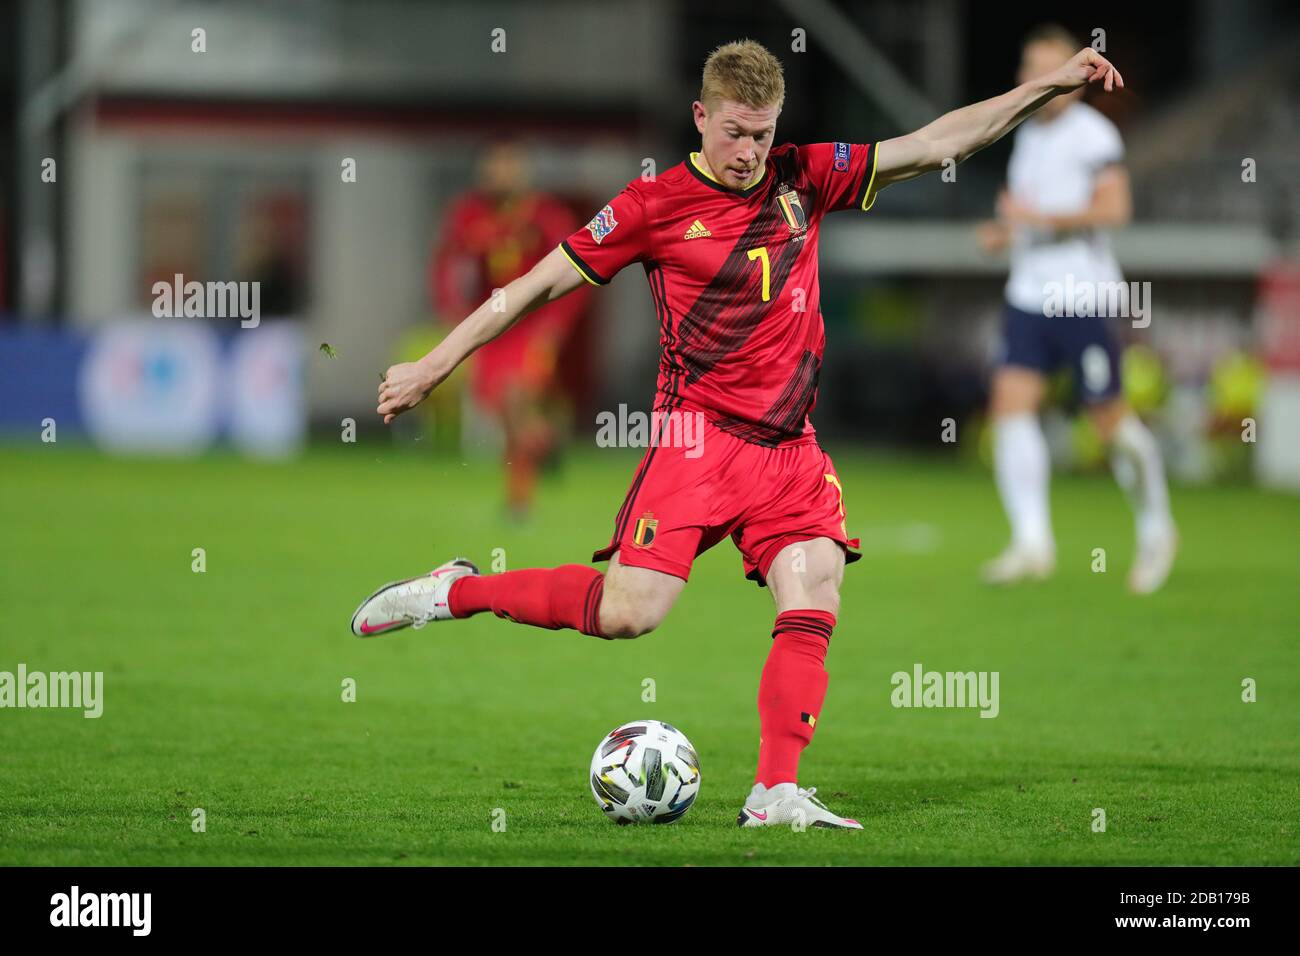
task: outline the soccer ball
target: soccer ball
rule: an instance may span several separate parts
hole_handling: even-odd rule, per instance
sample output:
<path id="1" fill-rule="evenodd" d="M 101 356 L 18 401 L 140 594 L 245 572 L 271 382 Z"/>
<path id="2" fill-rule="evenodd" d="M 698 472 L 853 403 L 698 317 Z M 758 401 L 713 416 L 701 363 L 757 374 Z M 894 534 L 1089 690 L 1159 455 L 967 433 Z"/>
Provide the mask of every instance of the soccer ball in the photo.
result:
<path id="1" fill-rule="evenodd" d="M 594 753 L 591 764 L 591 788 L 596 801 L 609 819 L 621 825 L 637 822 L 672 823 L 685 815 L 698 795 L 701 778 L 697 753 L 685 735 L 670 724 L 655 720 L 640 720 L 621 725 L 604 738 Z"/>

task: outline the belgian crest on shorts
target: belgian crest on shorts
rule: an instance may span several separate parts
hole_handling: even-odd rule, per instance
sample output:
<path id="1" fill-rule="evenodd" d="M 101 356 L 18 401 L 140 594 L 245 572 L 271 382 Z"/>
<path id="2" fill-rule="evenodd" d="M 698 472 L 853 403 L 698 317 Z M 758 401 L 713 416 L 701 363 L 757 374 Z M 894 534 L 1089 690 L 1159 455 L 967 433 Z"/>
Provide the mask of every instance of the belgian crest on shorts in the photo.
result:
<path id="1" fill-rule="evenodd" d="M 807 227 L 807 219 L 797 192 L 783 183 L 778 192 L 777 199 L 778 205 L 789 229 L 792 234 L 801 237 Z"/>
<path id="2" fill-rule="evenodd" d="M 637 520 L 634 527 L 633 541 L 636 546 L 646 548 L 650 547 L 654 541 L 658 524 L 658 520 L 652 517 L 652 513 L 648 512 Z"/>

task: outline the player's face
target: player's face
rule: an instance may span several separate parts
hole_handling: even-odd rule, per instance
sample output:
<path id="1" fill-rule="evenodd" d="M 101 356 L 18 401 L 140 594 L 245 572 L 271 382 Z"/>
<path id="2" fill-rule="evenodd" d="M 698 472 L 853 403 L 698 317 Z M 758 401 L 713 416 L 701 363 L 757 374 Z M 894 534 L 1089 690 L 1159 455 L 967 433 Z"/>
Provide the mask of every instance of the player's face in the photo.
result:
<path id="1" fill-rule="evenodd" d="M 1063 43 L 1045 40 L 1028 44 L 1024 47 L 1017 78 L 1018 83 L 1023 84 L 1039 78 L 1058 69 L 1071 59 L 1076 51 L 1067 48 Z M 1073 102 L 1082 95 L 1082 89 L 1065 95 L 1055 97 L 1042 107 L 1040 114 L 1043 118 L 1052 118 L 1058 115 Z"/>
<path id="2" fill-rule="evenodd" d="M 774 106 L 758 109 L 723 99 L 711 110 L 698 100 L 693 105 L 696 126 L 702 136 L 701 152 L 715 178 L 728 188 L 740 190 L 754 182 L 762 169 L 774 139 L 779 107 Z"/>
<path id="3" fill-rule="evenodd" d="M 528 161 L 523 149 L 514 144 L 499 144 L 491 147 L 480 157 L 479 170 L 479 183 L 482 190 L 495 199 L 503 201 L 525 191 L 528 184 Z"/>

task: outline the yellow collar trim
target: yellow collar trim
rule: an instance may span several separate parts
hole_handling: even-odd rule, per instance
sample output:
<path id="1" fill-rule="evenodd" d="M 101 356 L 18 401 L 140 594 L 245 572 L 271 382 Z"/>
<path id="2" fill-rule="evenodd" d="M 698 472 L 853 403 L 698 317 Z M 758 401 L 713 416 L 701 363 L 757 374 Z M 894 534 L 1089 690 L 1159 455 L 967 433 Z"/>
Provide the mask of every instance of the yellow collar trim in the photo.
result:
<path id="1" fill-rule="evenodd" d="M 732 192 L 738 192 L 722 184 L 700 161 L 700 152 L 691 152 L 688 157 L 692 165 L 705 177 Z M 751 190 L 763 180 L 766 170 L 766 163 L 759 171 L 759 176 L 751 183 L 739 190 L 742 194 Z"/>

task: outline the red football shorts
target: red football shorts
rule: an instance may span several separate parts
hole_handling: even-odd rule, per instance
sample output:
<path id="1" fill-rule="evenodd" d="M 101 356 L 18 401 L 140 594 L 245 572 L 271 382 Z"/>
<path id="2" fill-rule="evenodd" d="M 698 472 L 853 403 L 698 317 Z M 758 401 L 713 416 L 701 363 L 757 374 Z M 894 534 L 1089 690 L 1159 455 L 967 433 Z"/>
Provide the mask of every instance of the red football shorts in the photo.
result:
<path id="1" fill-rule="evenodd" d="M 694 559 L 730 535 L 741 553 L 746 577 L 764 587 L 771 562 L 786 545 L 819 537 L 831 538 L 845 548 L 847 562 L 859 560 L 859 540 L 847 538 L 841 485 L 831 460 L 815 441 L 773 448 L 738 439 L 689 412 L 695 421 L 689 428 L 669 429 L 665 442 L 647 449 L 617 518 L 610 544 L 593 555 L 593 561 L 606 561 L 618 550 L 620 564 L 651 569 L 687 579 Z"/>

